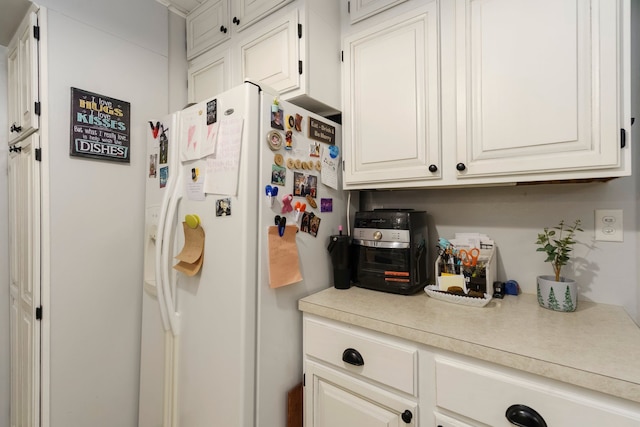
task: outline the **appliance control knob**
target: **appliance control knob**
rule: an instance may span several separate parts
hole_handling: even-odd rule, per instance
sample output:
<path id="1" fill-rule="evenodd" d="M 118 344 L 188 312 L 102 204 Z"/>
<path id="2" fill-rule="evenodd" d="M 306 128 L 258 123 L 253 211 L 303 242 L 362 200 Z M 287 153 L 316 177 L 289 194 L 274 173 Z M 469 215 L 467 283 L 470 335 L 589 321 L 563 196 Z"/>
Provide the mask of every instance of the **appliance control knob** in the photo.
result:
<path id="1" fill-rule="evenodd" d="M 382 236 L 382 233 L 379 231 L 375 231 L 373 234 L 374 241 L 375 240 L 381 240 Z"/>

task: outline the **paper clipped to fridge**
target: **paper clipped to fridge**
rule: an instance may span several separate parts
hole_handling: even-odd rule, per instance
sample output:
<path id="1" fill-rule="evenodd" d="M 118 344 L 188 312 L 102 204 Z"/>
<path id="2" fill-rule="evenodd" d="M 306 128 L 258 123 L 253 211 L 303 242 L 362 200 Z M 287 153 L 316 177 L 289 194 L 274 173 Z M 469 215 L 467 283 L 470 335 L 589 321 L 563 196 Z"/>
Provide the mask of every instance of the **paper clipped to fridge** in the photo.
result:
<path id="1" fill-rule="evenodd" d="M 280 236 L 277 226 L 269 226 L 268 232 L 269 284 L 270 288 L 276 288 L 296 283 L 302 281 L 302 276 L 299 266 L 299 259 L 296 238 L 298 227 L 294 225 L 285 226 L 284 234 Z"/>
<path id="2" fill-rule="evenodd" d="M 183 228 L 185 240 L 182 251 L 175 257 L 180 262 L 173 266 L 174 269 L 188 276 L 193 276 L 199 272 L 203 263 L 203 256 L 205 240 L 205 234 L 203 228 L 199 225 L 194 228 L 189 227 L 186 222 L 183 222 Z"/>
<path id="3" fill-rule="evenodd" d="M 207 124 L 206 115 L 202 108 L 194 106 L 193 108 L 187 109 L 182 112 L 180 118 L 181 122 L 180 149 L 180 160 L 183 162 L 200 159 L 215 154 L 219 124 L 217 123 Z"/>

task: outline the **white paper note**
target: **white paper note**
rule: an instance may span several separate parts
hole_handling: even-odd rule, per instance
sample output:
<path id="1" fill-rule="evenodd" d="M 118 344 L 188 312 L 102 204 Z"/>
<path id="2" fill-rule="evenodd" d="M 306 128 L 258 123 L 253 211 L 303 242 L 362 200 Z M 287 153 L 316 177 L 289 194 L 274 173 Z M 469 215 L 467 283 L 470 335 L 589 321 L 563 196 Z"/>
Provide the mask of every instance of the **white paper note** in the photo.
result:
<path id="1" fill-rule="evenodd" d="M 207 166 L 204 187 L 204 192 L 208 194 L 214 194 L 234 196 L 237 194 L 238 180 L 242 139 L 243 121 L 242 117 L 237 119 L 227 119 L 220 121 L 218 131 L 215 155 L 207 157 Z"/>
<path id="2" fill-rule="evenodd" d="M 321 182 L 325 185 L 337 190 L 338 188 L 338 174 L 339 156 L 335 158 L 331 158 L 329 151 L 325 146 L 322 151 L 322 159 L 321 178 Z"/>

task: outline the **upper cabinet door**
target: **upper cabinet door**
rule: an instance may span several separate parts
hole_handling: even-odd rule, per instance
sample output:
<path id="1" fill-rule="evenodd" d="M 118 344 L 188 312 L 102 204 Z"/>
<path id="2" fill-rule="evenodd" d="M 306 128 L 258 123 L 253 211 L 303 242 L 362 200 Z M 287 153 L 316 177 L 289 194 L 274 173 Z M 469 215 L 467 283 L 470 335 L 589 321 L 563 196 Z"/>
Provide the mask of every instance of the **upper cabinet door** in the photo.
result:
<path id="1" fill-rule="evenodd" d="M 412 181 L 440 178 L 440 137 L 439 72 L 437 13 L 436 1 L 427 6 L 390 20 L 385 23 L 347 37 L 344 41 L 343 92 L 344 179 L 346 188 L 371 187 L 371 183 L 395 183 L 410 186 Z"/>
<path id="2" fill-rule="evenodd" d="M 229 0 L 206 1 L 192 11 L 187 17 L 186 21 L 187 41 L 187 59 L 191 59 L 216 46 L 227 40 L 231 37 L 231 32 L 229 16 Z"/>
<path id="3" fill-rule="evenodd" d="M 353 24 L 390 8 L 398 4 L 405 2 L 407 0 L 350 0 L 348 3 L 348 7 L 350 23 Z"/>
<path id="4" fill-rule="evenodd" d="M 233 0 L 232 19 L 232 23 L 233 27 L 240 31 L 254 23 L 265 16 L 272 13 L 276 10 L 289 3 L 294 0 Z"/>
<path id="5" fill-rule="evenodd" d="M 8 81 L 9 143 L 12 143 L 28 135 L 39 127 L 39 112 L 35 109 L 38 104 L 39 70 L 38 42 L 39 32 L 37 12 L 33 11 L 27 14 L 20 25 L 18 31 L 9 45 L 8 67 Z"/>
<path id="6" fill-rule="evenodd" d="M 261 28 L 261 31 L 254 32 L 240 43 L 240 65 L 242 82 L 246 79 L 266 84 L 280 93 L 286 92 L 300 87 L 298 28 L 298 14 L 296 9 L 271 24 Z"/>
<path id="7" fill-rule="evenodd" d="M 619 167 L 621 160 L 622 99 L 620 84 L 620 4 L 612 0 L 559 1 L 555 0 L 456 0 L 457 126 L 458 178 L 556 172 Z"/>

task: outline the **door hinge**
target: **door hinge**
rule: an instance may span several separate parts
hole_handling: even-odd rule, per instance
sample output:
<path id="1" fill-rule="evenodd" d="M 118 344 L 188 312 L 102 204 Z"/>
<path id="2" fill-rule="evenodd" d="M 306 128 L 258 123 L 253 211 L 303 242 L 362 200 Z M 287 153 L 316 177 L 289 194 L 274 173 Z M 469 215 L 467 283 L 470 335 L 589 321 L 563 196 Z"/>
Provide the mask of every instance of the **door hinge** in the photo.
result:
<path id="1" fill-rule="evenodd" d="M 341 62 L 344 62 L 344 52 L 342 49 L 341 54 Z"/>
<path id="2" fill-rule="evenodd" d="M 620 142 L 621 148 L 624 148 L 626 145 L 626 132 L 624 128 L 620 129 Z"/>
<path id="3" fill-rule="evenodd" d="M 306 385 L 306 375 L 307 374 L 303 373 L 303 387 L 307 386 Z"/>
<path id="4" fill-rule="evenodd" d="M 298 24 L 298 36 L 300 40 L 302 37 L 302 24 Z"/>
<path id="5" fill-rule="evenodd" d="M 37 161 L 41 161 L 41 148 L 36 148 L 35 151 L 35 160 Z"/>
<path id="6" fill-rule="evenodd" d="M 36 320 L 42 320 L 43 310 L 42 306 L 36 308 L 35 313 Z"/>
<path id="7" fill-rule="evenodd" d="M 38 26 L 34 26 L 33 29 L 34 38 L 37 40 L 40 40 L 40 27 Z"/>
<path id="8" fill-rule="evenodd" d="M 301 61 L 300 60 L 298 66 L 299 74 L 302 75 L 303 73 L 303 62 Z"/>
<path id="9" fill-rule="evenodd" d="M 345 169 L 345 162 L 343 159 L 342 164 L 342 170 L 344 173 Z"/>
<path id="10" fill-rule="evenodd" d="M 39 102 L 35 102 L 34 105 L 35 114 L 39 116 L 41 115 L 41 103 Z"/>
<path id="11" fill-rule="evenodd" d="M 347 4 L 347 12 L 350 13 L 350 1 L 348 1 Z"/>

